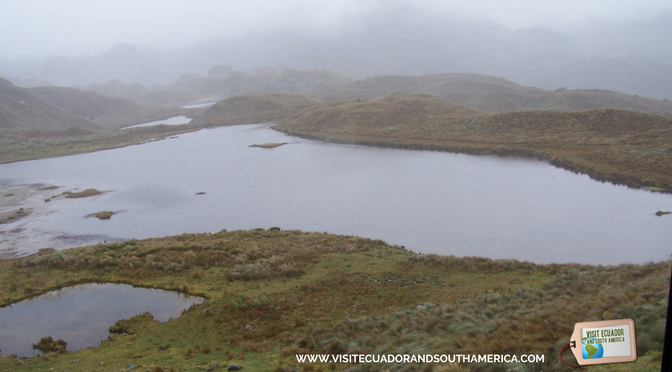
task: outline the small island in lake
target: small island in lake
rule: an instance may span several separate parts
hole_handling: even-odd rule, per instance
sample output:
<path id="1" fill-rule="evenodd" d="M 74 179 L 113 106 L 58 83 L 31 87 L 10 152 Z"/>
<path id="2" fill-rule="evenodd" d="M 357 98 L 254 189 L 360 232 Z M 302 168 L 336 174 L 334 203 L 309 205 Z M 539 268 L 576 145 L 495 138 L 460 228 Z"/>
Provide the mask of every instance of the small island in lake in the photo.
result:
<path id="1" fill-rule="evenodd" d="M 272 142 L 268 142 L 270 143 L 256 144 L 254 144 L 247 147 L 256 147 L 265 148 L 267 149 L 279 147 L 284 145 L 288 143 L 285 142 L 279 143 Z"/>

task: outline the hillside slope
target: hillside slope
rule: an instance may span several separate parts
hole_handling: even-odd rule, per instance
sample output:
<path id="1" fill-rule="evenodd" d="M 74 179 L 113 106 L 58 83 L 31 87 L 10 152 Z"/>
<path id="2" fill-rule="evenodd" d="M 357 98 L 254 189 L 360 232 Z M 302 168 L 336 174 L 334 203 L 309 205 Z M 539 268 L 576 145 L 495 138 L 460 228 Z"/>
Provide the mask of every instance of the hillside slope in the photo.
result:
<path id="1" fill-rule="evenodd" d="M 146 127 L 120 131 L 114 129 L 124 121 L 119 119 L 139 118 L 144 109 L 136 110 L 133 115 L 126 112 L 114 113 L 114 106 L 108 118 L 116 118 L 113 125 L 108 124 L 104 125 L 74 114 L 41 99 L 31 89 L 16 87 L 6 80 L 0 79 L 0 163 L 76 154 L 131 145 L 151 139 L 164 137 L 198 129 L 190 125 Z M 93 112 L 103 112 L 105 98 L 94 95 L 92 100 L 85 99 L 89 93 L 74 91 L 69 88 L 49 88 L 47 93 L 55 95 L 50 98 L 56 101 L 61 99 L 65 100 L 58 103 L 76 112 L 84 114 L 89 110 Z M 115 108 L 132 107 L 125 102 Z M 159 112 L 165 112 L 160 107 Z"/>
<path id="2" fill-rule="evenodd" d="M 61 87 L 37 87 L 28 90 L 39 98 L 71 113 L 96 122 L 110 128 L 118 128 L 168 117 L 177 114 L 177 110 L 173 108 L 153 106 L 154 107 L 141 106 L 129 100 L 80 90 L 75 88 Z"/>
<path id="3" fill-rule="evenodd" d="M 85 90 L 127 99 L 141 105 L 179 105 L 205 98 L 214 97 L 222 97 L 258 93 L 279 93 L 302 94 L 310 92 L 342 88 L 350 84 L 354 80 L 332 72 L 317 70 L 280 70 L 272 68 L 267 68 L 251 72 L 232 71 L 214 76 L 204 77 L 197 74 L 190 74 L 184 75 L 171 84 L 163 85 L 144 86 L 136 83 L 126 83 L 116 80 L 85 87 Z"/>
<path id="4" fill-rule="evenodd" d="M 73 114 L 44 101 L 36 96 L 28 89 L 16 87 L 6 80 L 0 78 L 0 128 L 7 133 L 7 131 L 60 131 L 75 128 L 86 131 L 99 131 L 103 130 L 102 126 L 94 122 Z"/>
<path id="5" fill-rule="evenodd" d="M 600 109 L 577 112 L 531 111 L 491 114 L 479 112 L 426 95 L 394 94 L 380 99 L 368 101 L 356 100 L 323 103 L 311 107 L 283 121 L 274 128 L 289 134 L 330 141 L 419 149 L 430 149 L 481 154 L 515 154 L 537 157 L 571 170 L 588 173 L 595 178 L 633 185 L 644 185 L 672 189 L 672 119 L 663 116 L 613 109 Z"/>
<path id="6" fill-rule="evenodd" d="M 181 103 L 185 103 L 197 100 L 203 97 L 203 95 L 187 88 L 169 85 L 156 85 L 147 87 L 137 83 L 126 83 L 119 80 L 112 80 L 105 83 L 87 86 L 81 89 L 91 91 L 104 95 L 117 97 L 129 100 L 139 105 L 164 105 Z"/>
<path id="7" fill-rule="evenodd" d="M 379 76 L 363 79 L 339 89 L 312 93 L 308 96 L 324 101 L 355 99 L 373 99 L 395 92 L 423 93 L 431 94 L 446 100 L 468 106 L 478 110 L 490 112 L 507 112 L 531 110 L 577 111 L 601 108 L 611 108 L 644 112 L 672 117 L 672 102 L 602 90 L 571 90 L 561 89 L 553 91 L 519 85 L 506 79 L 476 74 L 448 73 L 443 74 L 412 76 Z"/>
<path id="8" fill-rule="evenodd" d="M 291 94 L 269 93 L 264 93 L 260 94 L 255 94 L 236 96 L 225 99 L 210 107 L 201 115 L 193 119 L 191 123 L 195 125 L 208 127 L 241 124 L 247 124 L 267 122 L 275 122 L 285 118 L 301 110 L 317 103 L 316 101 L 310 99 L 299 95 Z"/>
<path id="9" fill-rule="evenodd" d="M 280 70 L 272 68 L 267 68 L 248 73 L 233 71 L 218 78 L 212 77 L 203 77 L 196 74 L 185 75 L 171 85 L 176 87 L 180 87 L 206 95 L 220 95 L 227 96 L 256 93 L 289 93 L 300 94 L 308 92 L 335 89 L 346 86 L 354 81 L 342 75 L 327 71 L 317 70 Z"/>
<path id="10" fill-rule="evenodd" d="M 139 84 L 130 84 L 114 81 L 86 87 L 87 90 L 130 100 L 140 105 L 183 104 L 204 98 L 221 97 L 258 93 L 281 93 L 300 94 L 319 101 L 332 101 L 352 99 L 374 99 L 396 92 L 403 92 L 434 95 L 440 98 L 487 112 L 508 112 L 530 110 L 576 111 L 600 108 L 611 108 L 636 111 L 672 117 L 672 102 L 603 90 L 574 90 L 560 89 L 553 91 L 521 85 L 505 79 L 486 75 L 459 73 L 447 73 L 427 75 L 395 75 L 375 76 L 356 81 L 332 72 L 317 70 L 280 70 L 269 68 L 247 73 L 232 70 L 209 78 L 194 74 L 185 75 L 171 84 L 146 87 Z"/>

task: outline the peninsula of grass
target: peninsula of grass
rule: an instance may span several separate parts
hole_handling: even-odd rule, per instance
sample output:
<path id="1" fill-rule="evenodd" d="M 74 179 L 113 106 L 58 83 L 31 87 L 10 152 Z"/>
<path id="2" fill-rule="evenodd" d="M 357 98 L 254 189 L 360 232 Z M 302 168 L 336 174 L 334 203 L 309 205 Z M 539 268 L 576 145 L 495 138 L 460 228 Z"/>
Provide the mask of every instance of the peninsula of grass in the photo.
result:
<path id="1" fill-rule="evenodd" d="M 256 147 L 268 149 L 279 147 L 284 145 L 288 143 L 285 142 L 279 143 L 272 142 L 270 142 L 268 143 L 258 144 L 254 144 L 247 147 Z"/>
<path id="2" fill-rule="evenodd" d="M 294 94 L 268 93 L 257 93 L 232 96 L 221 101 L 209 108 L 202 114 L 192 120 L 192 124 L 207 127 L 213 127 L 243 124 L 251 124 L 269 122 L 276 122 L 318 102 L 300 95 Z"/>
<path id="3" fill-rule="evenodd" d="M 194 131 L 201 128 L 187 123 L 186 125 L 160 125 L 136 128 L 119 131 L 103 132 L 86 132 L 70 130 L 53 131 L 49 130 L 37 131 L 5 131 L 0 137 L 0 163 L 6 163 L 27 160 L 49 158 L 85 153 L 128 146 L 166 138 L 178 134 Z"/>
<path id="4" fill-rule="evenodd" d="M 617 109 L 598 109 L 576 112 L 528 111 L 500 113 L 486 113 L 426 95 L 398 93 L 374 100 L 352 100 L 322 103 L 309 107 L 282 121 L 273 128 L 288 134 L 330 142 L 349 143 L 375 146 L 504 156 L 511 155 L 538 158 L 565 169 L 587 174 L 596 179 L 656 190 L 672 191 L 672 119 L 667 117 Z"/>
<path id="5" fill-rule="evenodd" d="M 665 326 L 670 261 L 643 265 L 591 266 L 572 264 L 539 265 L 520 261 L 416 254 L 381 241 L 348 236 L 273 229 L 186 235 L 111 243 L 58 251 L 46 248 L 34 255 L 0 261 L 0 307 L 59 288 L 84 283 L 108 282 L 177 291 L 207 298 L 208 302 L 195 306 L 178 318 L 159 324 L 148 313 L 109 325 L 114 334 L 98 347 L 28 358 L 0 358 L 0 371 L 72 370 L 120 370 L 130 363 L 143 370 L 190 371 L 216 361 L 223 371 L 232 362 L 252 371 L 319 371 L 323 370 L 350 371 L 442 371 L 443 366 L 431 364 L 378 364 L 298 363 L 295 354 L 508 354 L 537 353 L 545 355 L 546 363 L 530 365 L 475 364 L 461 365 L 462 371 L 549 370 L 556 367 L 557 351 L 567 343 L 577 321 L 633 317 L 637 325 L 638 362 L 623 365 L 627 372 L 658 366 Z"/>
<path id="6" fill-rule="evenodd" d="M 65 192 L 66 198 L 82 198 L 97 195 L 102 193 L 101 191 L 91 188 L 78 192 Z"/>

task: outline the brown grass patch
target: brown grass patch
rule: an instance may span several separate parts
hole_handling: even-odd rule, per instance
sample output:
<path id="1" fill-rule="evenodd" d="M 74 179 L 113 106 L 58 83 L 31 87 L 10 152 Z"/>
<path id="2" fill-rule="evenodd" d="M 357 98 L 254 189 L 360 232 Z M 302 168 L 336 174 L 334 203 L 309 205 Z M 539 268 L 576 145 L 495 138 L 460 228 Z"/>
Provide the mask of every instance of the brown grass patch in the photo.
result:
<path id="1" fill-rule="evenodd" d="M 289 134 L 320 140 L 378 146 L 497 155 L 520 155 L 547 160 L 552 164 L 574 171 L 585 173 L 597 179 L 637 186 L 656 187 L 672 191 L 672 146 L 672 119 L 662 116 L 612 109 L 600 109 L 576 112 L 531 111 L 488 114 L 426 95 L 394 94 L 380 99 L 368 101 L 343 101 L 324 103 L 310 107 L 283 121 L 274 128 Z"/>
<path id="2" fill-rule="evenodd" d="M 66 193 L 66 198 L 80 198 L 92 196 L 97 195 L 102 193 L 101 191 L 91 188 L 78 192 L 70 192 Z"/>

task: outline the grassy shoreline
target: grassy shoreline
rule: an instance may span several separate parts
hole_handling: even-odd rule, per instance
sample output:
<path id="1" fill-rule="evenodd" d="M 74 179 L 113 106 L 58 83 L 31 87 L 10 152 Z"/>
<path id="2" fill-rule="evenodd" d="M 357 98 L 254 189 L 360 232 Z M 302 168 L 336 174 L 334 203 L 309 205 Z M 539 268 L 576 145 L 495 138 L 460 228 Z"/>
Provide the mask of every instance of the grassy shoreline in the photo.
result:
<path id="1" fill-rule="evenodd" d="M 194 131 L 200 130 L 200 127 L 189 124 L 183 125 L 160 125 L 149 127 L 126 129 L 114 132 L 71 136 L 47 133 L 37 136 L 31 136 L 21 133 L 11 133 L 0 136 L 0 164 L 66 156 L 119 148 L 163 139 L 173 136 Z"/>
<path id="2" fill-rule="evenodd" d="M 409 149 L 444 151 L 474 154 L 507 156 L 511 155 L 538 158 L 571 171 L 589 174 L 594 179 L 633 186 L 672 190 L 672 175 L 669 171 L 672 167 L 672 118 L 623 110 L 599 109 L 576 112 L 524 111 L 493 114 L 479 111 L 426 95 L 397 93 L 381 98 L 367 101 L 361 100 L 340 101 L 316 104 L 282 121 L 273 129 L 292 135 L 324 141 Z"/>
<path id="3" fill-rule="evenodd" d="M 579 174 L 585 174 L 596 181 L 607 182 L 639 189 L 645 189 L 656 192 L 672 193 L 672 188 L 666 186 L 662 187 L 656 187 L 649 185 L 640 176 L 623 176 L 613 172 L 609 174 L 590 164 L 584 163 L 582 159 L 572 159 L 544 150 L 510 147 L 497 143 L 496 144 L 471 142 L 418 140 L 420 141 L 388 140 L 375 136 L 365 136 L 361 135 L 351 138 L 344 136 L 337 136 L 300 132 L 274 126 L 273 129 L 292 136 L 328 143 L 357 145 L 392 149 L 426 151 L 433 151 L 482 156 L 515 157 L 520 157 L 545 161 L 554 166 Z"/>
<path id="4" fill-rule="evenodd" d="M 594 266 L 571 264 L 539 265 L 523 261 L 416 254 L 378 240 L 329 234 L 274 229 L 195 234 L 89 246 L 59 251 L 43 250 L 34 255 L 0 261 L 0 307 L 55 289 L 76 284 L 107 282 L 177 291 L 207 298 L 209 302 L 196 306 L 180 318 L 160 324 L 146 314 L 120 322 L 129 333 L 112 337 L 96 348 L 26 359 L 0 358 L 0 370 L 65 370 L 94 367 L 98 361 L 104 361 L 104 370 L 118 370 L 130 363 L 150 369 L 160 365 L 164 371 L 185 371 L 217 361 L 222 367 L 234 362 L 252 370 L 283 371 L 288 365 L 298 371 L 362 369 L 367 370 L 397 370 L 400 365 L 297 364 L 295 353 L 498 353 L 519 354 L 523 351 L 544 354 L 554 364 L 554 354 L 570 336 L 574 322 L 604 318 L 635 317 L 638 325 L 638 343 L 642 354 L 650 353 L 630 369 L 656 363 L 659 353 L 669 278 L 670 261 L 642 265 Z M 415 364 L 404 367 L 410 371 L 438 370 L 438 366 Z M 467 370 L 498 370 L 502 365 L 466 365 Z"/>

